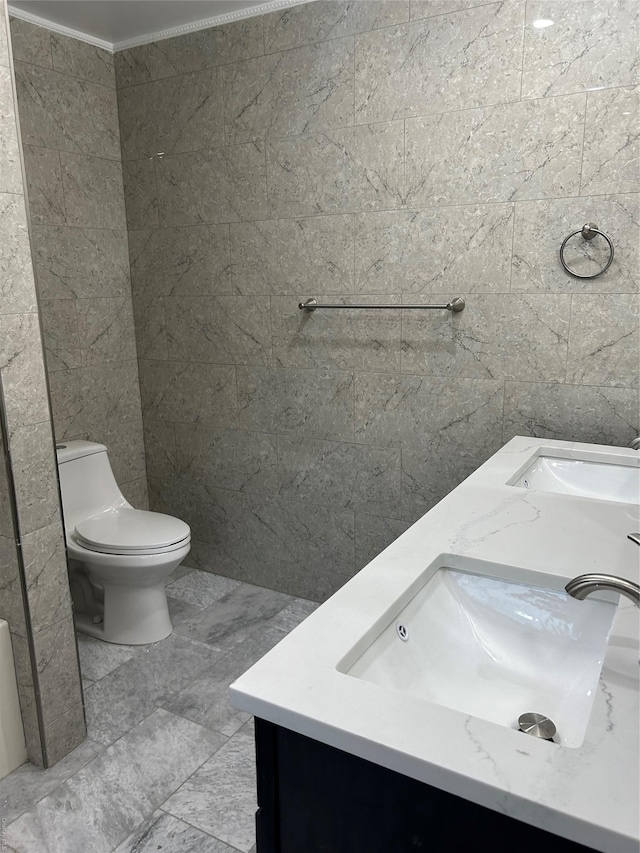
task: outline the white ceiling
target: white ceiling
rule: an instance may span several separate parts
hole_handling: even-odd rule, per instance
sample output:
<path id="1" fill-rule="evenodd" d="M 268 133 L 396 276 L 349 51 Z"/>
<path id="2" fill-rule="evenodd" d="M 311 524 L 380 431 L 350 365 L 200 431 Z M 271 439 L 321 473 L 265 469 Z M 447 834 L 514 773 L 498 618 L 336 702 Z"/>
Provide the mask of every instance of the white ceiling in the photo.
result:
<path id="1" fill-rule="evenodd" d="M 39 23 L 110 49 L 117 49 L 154 40 L 157 36 L 166 37 L 179 28 L 199 29 L 198 23 L 207 26 L 277 8 L 294 5 L 301 0 L 9 0 L 10 14 Z"/>

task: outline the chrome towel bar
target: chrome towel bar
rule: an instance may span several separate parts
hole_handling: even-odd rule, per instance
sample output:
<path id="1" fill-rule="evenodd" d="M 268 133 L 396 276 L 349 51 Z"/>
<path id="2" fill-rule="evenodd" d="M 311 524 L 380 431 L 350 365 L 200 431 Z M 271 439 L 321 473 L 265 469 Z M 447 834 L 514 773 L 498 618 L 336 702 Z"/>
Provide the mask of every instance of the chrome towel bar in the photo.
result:
<path id="1" fill-rule="evenodd" d="M 446 304 L 433 304 L 429 305 L 423 304 L 344 304 L 318 303 L 316 299 L 312 298 L 298 304 L 298 309 L 311 312 L 320 309 L 388 309 L 411 310 L 445 310 L 457 313 L 463 310 L 465 306 L 465 300 L 460 297 L 456 297 Z"/>

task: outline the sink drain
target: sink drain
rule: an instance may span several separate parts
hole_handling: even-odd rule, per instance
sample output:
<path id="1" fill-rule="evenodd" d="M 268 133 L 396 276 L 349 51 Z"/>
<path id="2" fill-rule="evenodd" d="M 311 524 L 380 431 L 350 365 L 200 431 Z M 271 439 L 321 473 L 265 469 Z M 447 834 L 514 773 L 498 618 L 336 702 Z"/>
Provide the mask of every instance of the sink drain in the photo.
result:
<path id="1" fill-rule="evenodd" d="M 532 712 L 528 712 L 520 716 L 518 720 L 518 724 L 520 731 L 539 738 L 551 741 L 556 733 L 556 726 L 547 716 Z"/>
<path id="2" fill-rule="evenodd" d="M 407 642 L 409 638 L 409 632 L 407 627 L 402 623 L 398 622 L 396 625 L 396 631 L 398 636 L 403 642 Z"/>

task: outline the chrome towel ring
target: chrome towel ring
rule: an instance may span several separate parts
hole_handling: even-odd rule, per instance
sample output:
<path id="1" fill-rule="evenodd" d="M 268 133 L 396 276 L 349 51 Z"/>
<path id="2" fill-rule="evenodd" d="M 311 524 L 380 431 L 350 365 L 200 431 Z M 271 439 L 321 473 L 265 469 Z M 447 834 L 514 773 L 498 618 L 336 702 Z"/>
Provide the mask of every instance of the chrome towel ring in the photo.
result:
<path id="1" fill-rule="evenodd" d="M 560 251 L 560 260 L 565 271 L 574 277 L 580 279 L 594 279 L 605 273 L 609 269 L 614 257 L 614 247 L 612 241 L 607 234 L 600 230 L 595 223 L 587 223 L 579 230 L 573 232 L 566 237 L 561 246 Z M 570 268 L 565 261 L 564 254 L 565 248 L 568 241 L 577 234 L 581 234 L 586 241 L 590 241 L 599 235 L 605 239 L 609 247 L 609 257 L 604 267 L 596 273 L 589 275 L 584 275 L 577 272 Z"/>

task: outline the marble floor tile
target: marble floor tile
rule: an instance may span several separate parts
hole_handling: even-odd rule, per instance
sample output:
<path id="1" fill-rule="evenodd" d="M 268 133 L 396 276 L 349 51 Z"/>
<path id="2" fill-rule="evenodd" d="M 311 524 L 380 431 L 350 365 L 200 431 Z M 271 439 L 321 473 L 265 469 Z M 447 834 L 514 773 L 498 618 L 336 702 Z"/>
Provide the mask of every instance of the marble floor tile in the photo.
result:
<path id="1" fill-rule="evenodd" d="M 181 624 L 194 618 L 201 612 L 201 609 L 181 599 L 170 597 L 168 594 L 167 599 L 170 617 L 174 628 L 175 633 Z"/>
<path id="2" fill-rule="evenodd" d="M 271 628 L 274 628 L 288 633 L 304 621 L 310 614 L 316 610 L 319 605 L 315 602 L 300 598 L 296 598 L 291 604 L 286 607 L 271 620 L 269 624 Z"/>
<path id="3" fill-rule="evenodd" d="M 246 639 L 266 622 L 291 603 L 291 596 L 247 584 L 242 584 L 196 616 L 193 620 L 186 622 L 180 629 L 181 635 L 223 650 L 231 650 Z"/>
<path id="4" fill-rule="evenodd" d="M 255 814 L 256 806 L 254 741 L 251 723 L 235 735 L 162 805 L 164 810 L 242 851 L 250 851 L 255 841 Z"/>
<path id="5" fill-rule="evenodd" d="M 81 633 L 77 633 L 77 640 L 80 663 L 83 680 L 87 679 L 94 682 L 99 680 L 133 657 L 139 650 L 133 646 L 127 646 L 108 643 Z"/>
<path id="6" fill-rule="evenodd" d="M 10 825 L 6 831 L 6 842 L 19 853 L 80 853 L 85 850 L 94 853 L 108 853 L 119 844 L 169 796 L 181 786 L 223 743 L 222 736 L 159 709 L 114 744 Z M 230 755 L 222 759 L 227 766 L 231 765 Z"/>
<path id="7" fill-rule="evenodd" d="M 201 609 L 210 606 L 233 590 L 240 586 L 240 582 L 216 575 L 196 570 L 183 577 L 172 582 L 166 587 L 167 595 L 175 599 L 180 599 Z"/>
<path id="8" fill-rule="evenodd" d="M 219 732 L 227 736 L 232 736 L 250 719 L 250 715 L 232 707 L 229 700 L 229 685 L 239 677 L 284 638 L 285 632 L 268 627 L 259 630 L 218 661 L 212 668 L 205 671 L 186 688 L 163 705 L 165 709 Z M 293 621 L 293 613 L 288 618 Z"/>
<path id="9" fill-rule="evenodd" d="M 183 689 L 204 670 L 211 667 L 222 653 L 210 646 L 174 634 L 165 640 L 145 648 L 85 692 L 85 704 L 89 736 L 93 739 L 108 745 L 127 732 L 153 711 L 155 707 L 169 700 L 174 693 Z"/>
<path id="10" fill-rule="evenodd" d="M 193 568 L 183 563 L 174 568 L 168 577 L 166 583 L 168 585 L 192 572 Z M 145 446 L 146 444 L 146 435 L 145 437 Z"/>
<path id="11" fill-rule="evenodd" d="M 224 843 L 178 819 L 159 810 L 133 832 L 122 844 L 118 846 L 114 853 L 156 853 L 160 850 L 164 853 L 235 853 L 234 849 Z"/>
<path id="12" fill-rule="evenodd" d="M 30 810 L 42 799 L 104 751 L 104 746 L 91 740 L 86 740 L 54 766 L 45 770 L 29 762 L 22 765 L 12 773 L 0 780 L 0 817 L 7 826 L 25 812 Z"/>

